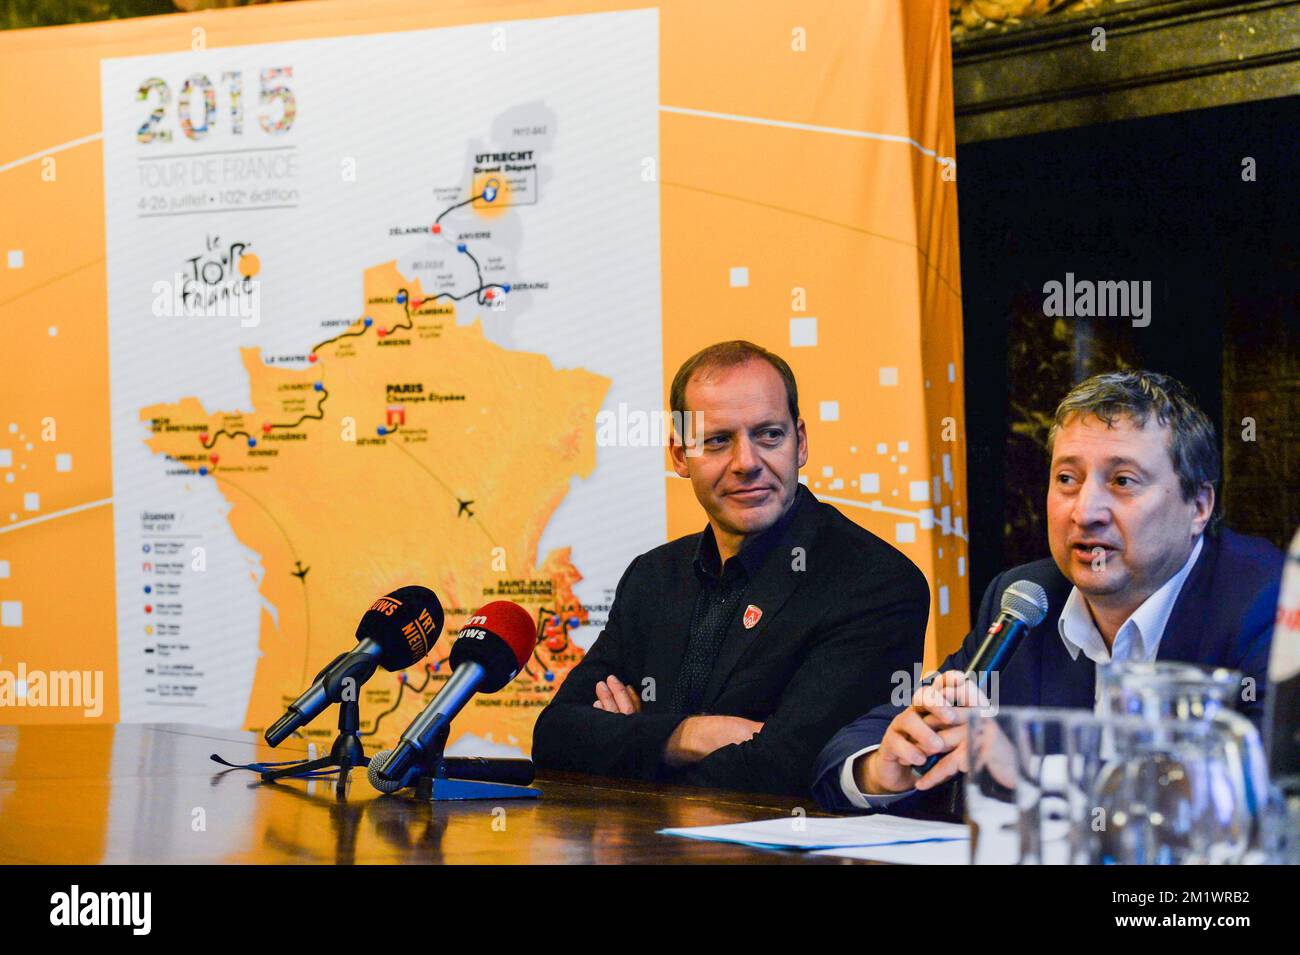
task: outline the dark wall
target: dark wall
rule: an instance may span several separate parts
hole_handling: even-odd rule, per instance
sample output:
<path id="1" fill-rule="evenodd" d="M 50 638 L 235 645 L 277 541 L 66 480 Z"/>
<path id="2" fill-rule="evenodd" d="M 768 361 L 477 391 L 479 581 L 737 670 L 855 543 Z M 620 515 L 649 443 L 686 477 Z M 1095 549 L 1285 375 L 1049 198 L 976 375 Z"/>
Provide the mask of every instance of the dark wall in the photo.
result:
<path id="1" fill-rule="evenodd" d="M 1141 367 L 1173 375 L 1188 385 L 1219 430 L 1225 458 L 1225 521 L 1229 527 L 1268 537 L 1283 546 L 1300 523 L 1300 158 L 1295 131 L 1300 125 L 1300 97 L 967 145 L 957 150 L 965 346 L 972 602 L 1001 569 L 1048 555 L 1043 514 L 1047 483 L 1046 428 L 1056 404 L 1070 386 L 1090 374 L 1120 367 Z M 1068 271 L 1078 279 L 1151 281 L 1152 302 L 1150 325 L 1136 328 L 1127 318 L 1050 318 L 1043 315 L 1044 282 L 1064 280 Z M 1255 159 L 1255 182 L 1242 181 L 1245 157 Z M 1255 419 L 1254 441 L 1243 440 L 1242 418 Z"/>

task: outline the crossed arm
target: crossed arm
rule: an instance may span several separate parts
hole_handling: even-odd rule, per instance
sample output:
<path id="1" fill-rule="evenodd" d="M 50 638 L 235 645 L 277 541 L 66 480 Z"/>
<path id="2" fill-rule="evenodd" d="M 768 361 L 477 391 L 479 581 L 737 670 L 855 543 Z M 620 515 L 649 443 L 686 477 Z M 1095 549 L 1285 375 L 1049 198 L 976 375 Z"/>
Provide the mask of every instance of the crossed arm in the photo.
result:
<path id="1" fill-rule="evenodd" d="M 763 728 L 763 724 L 733 716 L 700 716 L 656 711 L 642 712 L 642 700 L 626 681 L 632 668 L 627 645 L 632 638 L 624 633 L 621 608 L 626 605 L 624 591 L 637 563 L 633 561 L 619 584 L 605 629 L 581 662 L 567 677 L 550 705 L 540 715 L 535 726 L 533 755 L 538 765 L 562 770 L 655 779 L 694 765 L 725 746 L 749 740 Z"/>
<path id="2" fill-rule="evenodd" d="M 680 769 L 698 762 L 724 746 L 746 742 L 763 729 L 763 723 L 735 716 L 709 715 L 687 716 L 678 724 L 666 742 L 663 753 L 664 764 L 673 769 Z M 606 712 L 632 716 L 641 712 L 641 698 L 612 674 L 595 685 L 596 698 L 592 706 Z"/>

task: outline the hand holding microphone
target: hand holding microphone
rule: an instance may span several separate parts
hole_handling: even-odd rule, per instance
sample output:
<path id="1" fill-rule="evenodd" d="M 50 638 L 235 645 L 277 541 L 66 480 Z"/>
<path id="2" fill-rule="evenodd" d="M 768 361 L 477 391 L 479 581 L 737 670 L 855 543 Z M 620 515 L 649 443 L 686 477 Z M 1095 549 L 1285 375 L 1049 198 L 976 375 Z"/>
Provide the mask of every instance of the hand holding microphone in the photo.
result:
<path id="1" fill-rule="evenodd" d="M 1003 670 L 1028 632 L 1043 621 L 1049 608 L 1046 594 L 1041 585 L 1022 579 L 1008 586 L 1002 595 L 1000 612 L 988 630 L 964 672 L 954 670 L 929 676 L 914 693 L 911 706 L 892 721 L 878 749 L 857 761 L 853 774 L 860 790 L 871 795 L 931 789 L 961 771 L 970 707 L 989 705 L 979 685 L 982 674 Z"/>
<path id="2" fill-rule="evenodd" d="M 855 768 L 856 784 L 861 792 L 879 795 L 929 789 L 945 781 L 961 769 L 966 738 L 966 723 L 971 707 L 988 703 L 979 689 L 962 671 L 949 670 L 924 681 L 914 694 L 910 706 L 892 720 L 877 749 L 859 760 Z M 922 775 L 918 773 L 923 764 L 929 767 Z"/>
<path id="3" fill-rule="evenodd" d="M 1033 581 L 1019 580 L 1008 586 L 1002 594 L 999 614 L 987 631 L 984 639 L 969 663 L 958 686 L 956 705 L 964 707 L 989 705 L 978 685 L 972 686 L 974 697 L 965 686 L 967 682 L 978 684 L 981 675 L 1002 671 L 1028 632 L 1040 624 L 1047 614 L 1048 602 L 1045 590 Z M 943 758 L 942 751 L 931 754 L 924 764 L 912 770 L 918 780 L 925 777 Z M 964 741 L 966 714 L 953 714 L 961 724 L 960 735 Z M 956 756 L 950 762 L 951 771 L 942 778 L 955 774 L 960 768 L 959 760 Z M 937 778 L 930 781 L 930 786 L 942 780 Z"/>

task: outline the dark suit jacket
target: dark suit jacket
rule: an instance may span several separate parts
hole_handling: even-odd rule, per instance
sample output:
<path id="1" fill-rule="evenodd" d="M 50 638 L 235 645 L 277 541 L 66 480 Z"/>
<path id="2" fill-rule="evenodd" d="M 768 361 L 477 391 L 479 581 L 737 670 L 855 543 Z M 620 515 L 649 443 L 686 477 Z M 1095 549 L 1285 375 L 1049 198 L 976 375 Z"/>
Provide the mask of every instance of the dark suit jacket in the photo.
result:
<path id="1" fill-rule="evenodd" d="M 1255 680 L 1256 700 L 1240 707 L 1258 726 L 1263 714 L 1268 660 L 1283 562 L 1282 554 L 1264 539 L 1239 535 L 1225 529 L 1215 535 L 1205 535 L 1203 549 L 1176 599 L 1156 653 L 1159 660 L 1191 662 L 1234 669 Z M 1059 634 L 1058 620 L 1072 586 L 1050 558 L 1018 567 L 998 575 L 986 590 L 974 625 L 961 647 L 943 662 L 939 670 L 965 669 L 999 610 L 1002 593 L 1011 583 L 1023 579 L 1041 584 L 1049 597 L 1049 612 L 1044 621 L 1028 636 L 999 675 L 998 691 L 1000 704 L 1093 708 L 1095 700 L 1095 664 L 1081 653 L 1073 660 Z M 850 755 L 880 742 L 899 709 L 887 703 L 841 729 L 819 755 L 813 777 L 813 791 L 820 805 L 833 811 L 853 811 L 839 784 L 841 766 Z M 955 812 L 959 806 L 954 794 L 961 788 L 953 784 L 897 801 L 889 805 L 889 812 Z"/>
<path id="2" fill-rule="evenodd" d="M 687 713 L 671 712 L 670 703 L 684 655 L 700 585 L 693 566 L 700 533 L 669 542 L 636 558 L 620 580 L 605 629 L 536 721 L 532 755 L 538 767 L 761 792 L 804 794 L 815 756 L 836 729 L 871 706 L 888 700 L 895 671 L 909 669 L 922 652 L 930 594 L 924 576 L 906 556 L 800 488 L 790 520 L 752 579 L 724 639 L 701 701 L 703 713 L 739 716 L 766 724 L 751 741 L 725 746 L 684 771 L 670 771 L 661 760 L 665 744 Z M 643 700 L 640 714 L 621 715 L 593 708 L 595 684 L 613 673 L 635 693 L 653 679 L 654 700 Z M 757 626 L 746 630 L 741 619 L 750 603 L 763 611 Z"/>

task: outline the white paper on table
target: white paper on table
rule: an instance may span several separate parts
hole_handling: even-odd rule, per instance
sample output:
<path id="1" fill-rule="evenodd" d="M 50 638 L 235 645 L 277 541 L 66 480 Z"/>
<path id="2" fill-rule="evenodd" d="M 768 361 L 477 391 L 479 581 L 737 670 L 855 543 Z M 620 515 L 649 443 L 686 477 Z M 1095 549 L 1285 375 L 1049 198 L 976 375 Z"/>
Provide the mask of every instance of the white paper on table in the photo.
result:
<path id="1" fill-rule="evenodd" d="M 661 834 L 771 848 L 791 848 L 808 850 L 844 847 L 879 846 L 903 843 L 925 843 L 935 840 L 967 841 L 970 833 L 964 824 L 924 821 L 889 815 L 877 814 L 869 816 L 826 818 L 791 816 L 740 824 L 679 828 L 659 830 Z"/>
<path id="2" fill-rule="evenodd" d="M 970 865 L 970 847 L 968 841 L 949 840 L 864 847 L 843 847 L 814 851 L 815 855 L 834 856 L 896 864 L 941 865 Z"/>

